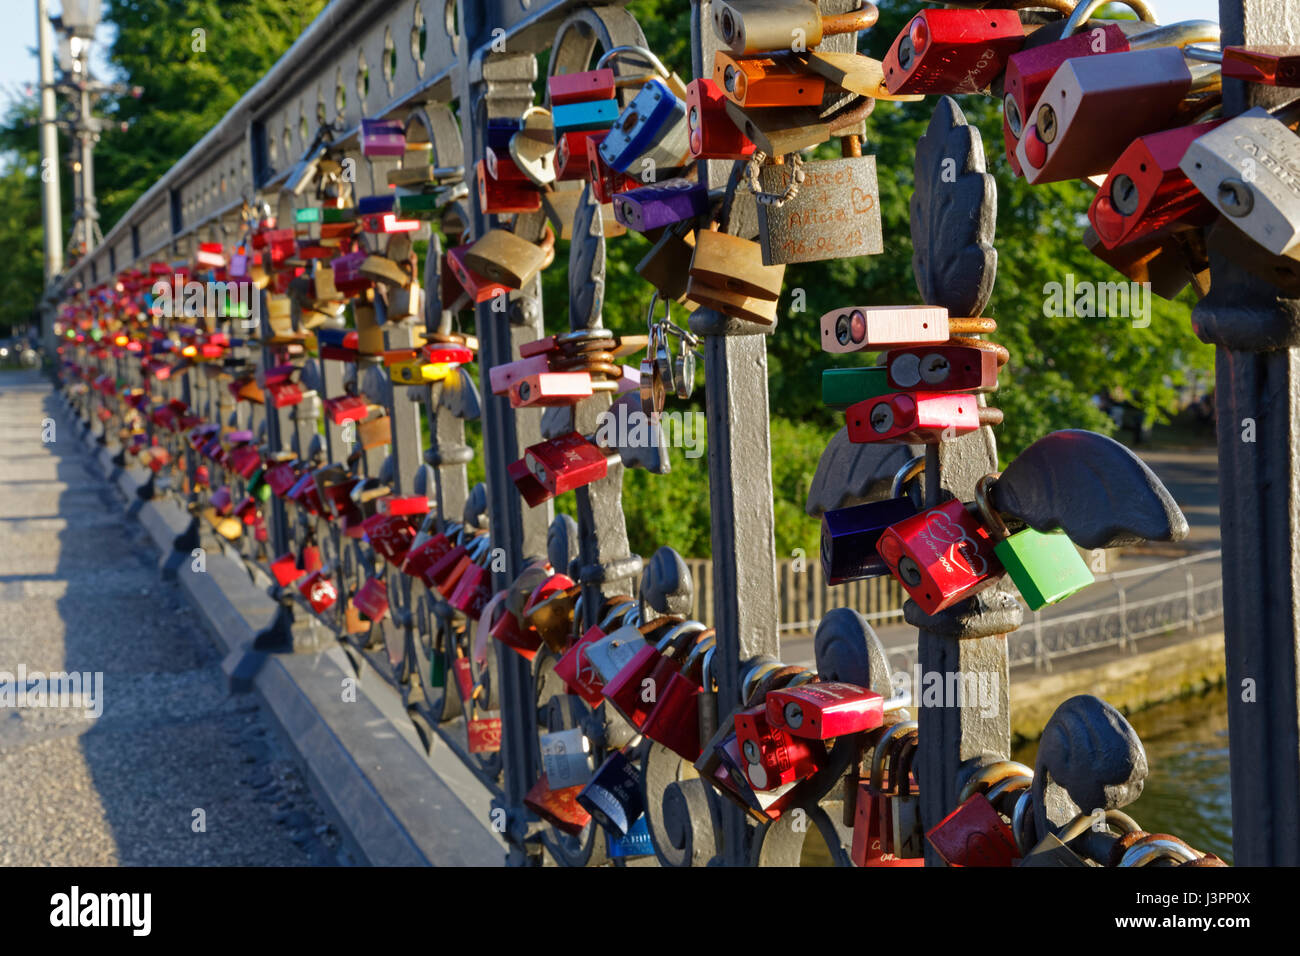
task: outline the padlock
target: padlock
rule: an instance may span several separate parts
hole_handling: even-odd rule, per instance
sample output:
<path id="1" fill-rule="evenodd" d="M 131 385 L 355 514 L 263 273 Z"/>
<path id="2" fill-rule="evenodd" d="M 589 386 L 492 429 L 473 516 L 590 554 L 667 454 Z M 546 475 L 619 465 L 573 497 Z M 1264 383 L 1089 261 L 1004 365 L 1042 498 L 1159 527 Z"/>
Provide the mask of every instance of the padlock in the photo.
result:
<path id="1" fill-rule="evenodd" d="M 331 577 L 322 569 L 311 573 L 299 586 L 299 591 L 308 601 L 313 610 L 318 614 L 328 610 L 337 600 L 338 594 Z"/>
<path id="2" fill-rule="evenodd" d="M 525 795 L 522 801 L 526 807 L 560 830 L 573 836 L 579 836 L 590 821 L 592 816 L 577 802 L 577 795 L 583 789 L 579 786 L 553 788 L 544 772 Z"/>
<path id="3" fill-rule="evenodd" d="M 548 252 L 553 255 L 554 234 L 548 229 L 549 244 L 536 245 L 504 229 L 491 229 L 465 251 L 463 261 L 467 268 L 492 282 L 514 289 L 520 289 L 534 278 L 548 263 Z"/>
<path id="4" fill-rule="evenodd" d="M 298 566 L 297 558 L 290 552 L 286 552 L 271 562 L 270 569 L 277 582 L 282 586 L 287 586 L 294 582 L 307 573 L 305 569 Z"/>
<path id="5" fill-rule="evenodd" d="M 649 829 L 648 819 L 644 814 L 632 825 L 627 834 L 615 835 L 606 830 L 606 855 L 613 860 L 655 855 L 655 847 Z"/>
<path id="6" fill-rule="evenodd" d="M 769 691 L 766 700 L 766 718 L 769 725 L 792 736 L 824 741 L 844 735 L 870 731 L 882 725 L 884 717 L 883 696 L 873 691 L 850 683 L 830 681 L 816 681 L 801 685 Z"/>
<path id="7" fill-rule="evenodd" d="M 1300 48 L 1284 45 L 1250 46 L 1231 45 L 1222 48 L 1222 76 L 1226 79 L 1235 79 L 1263 85 L 1278 87 L 1300 87 Z"/>
<path id="8" fill-rule="evenodd" d="M 1020 855 L 1010 828 L 997 812 L 984 794 L 976 793 L 963 802 L 927 833 L 927 838 L 936 851 L 950 866 L 1007 867 L 1014 865 Z"/>
<path id="9" fill-rule="evenodd" d="M 448 604 L 471 619 L 477 621 L 481 617 L 485 607 L 492 595 L 491 586 L 491 572 L 483 565 L 488 553 L 485 549 L 478 562 L 471 563 L 460 577 L 455 587 L 447 597 Z"/>
<path id="10" fill-rule="evenodd" d="M 1192 233 L 1177 233 L 1168 236 L 1141 238 L 1109 251 L 1090 225 L 1084 232 L 1082 239 L 1084 247 L 1096 257 L 1119 272 L 1131 281 L 1150 287 L 1153 294 L 1172 301 L 1190 283 L 1194 283 L 1199 295 L 1203 295 L 1209 288 L 1209 263 L 1203 245 L 1196 252 L 1186 238 Z"/>
<path id="11" fill-rule="evenodd" d="M 536 587 L 522 606 L 521 620 L 524 627 L 536 633 L 547 646 L 559 656 L 564 653 L 571 641 L 575 611 L 582 588 L 566 575 L 557 573 L 549 576 Z"/>
<path id="12" fill-rule="evenodd" d="M 597 626 L 588 629 L 578 641 L 568 648 L 555 664 L 555 672 L 571 692 L 581 697 L 591 706 L 598 706 L 603 700 L 602 689 L 604 682 L 600 674 L 586 656 L 586 649 L 609 636 L 614 631 L 625 625 L 635 627 L 639 619 L 635 603 L 628 599 L 621 601 L 613 600 L 611 609 Z"/>
<path id="13" fill-rule="evenodd" d="M 369 576 L 353 596 L 353 604 L 359 612 L 372 622 L 379 621 L 387 614 L 389 606 L 386 584 L 378 578 Z"/>
<path id="14" fill-rule="evenodd" d="M 982 519 L 989 529 L 995 542 L 994 553 L 1017 587 L 1030 610 L 1036 611 L 1061 601 L 1094 583 L 1095 578 L 1071 541 L 1063 532 L 1043 534 L 1029 527 L 1012 535 L 992 502 L 997 476 L 992 475 L 981 478 L 976 487 L 976 498 Z"/>
<path id="15" fill-rule="evenodd" d="M 490 539 L 490 535 L 482 534 L 464 541 L 433 562 L 426 573 L 426 582 L 436 594 L 444 600 L 449 600 L 464 576 L 476 563 L 487 549 Z"/>
<path id="16" fill-rule="evenodd" d="M 697 640 L 678 671 L 674 672 L 659 694 L 641 729 L 643 734 L 692 764 L 699 759 L 705 742 L 717 732 L 716 689 L 712 668 L 716 645 L 713 640 Z"/>
<path id="17" fill-rule="evenodd" d="M 634 729 L 641 731 L 661 692 L 668 684 L 673 674 L 678 673 L 682 662 L 691 648 L 692 641 L 706 630 L 699 622 L 678 622 L 674 624 L 670 621 L 666 631 L 654 645 L 648 640 L 622 669 L 602 686 L 602 696 Z"/>
<path id="18" fill-rule="evenodd" d="M 1017 157 L 1027 181 L 1036 184 L 1086 178 L 1107 172 L 1134 138 L 1177 125 L 1178 112 L 1188 94 L 1214 87 L 1219 75 L 1209 64 L 1190 69 L 1181 50 L 1167 47 L 1078 58 L 1065 61 L 1045 88 L 1017 148 Z"/>
<path id="19" fill-rule="evenodd" d="M 1189 145 L 1180 166 L 1191 182 L 1225 219 L 1272 255 L 1300 258 L 1300 216 L 1297 212 L 1296 170 L 1300 170 L 1300 141 L 1291 128 L 1300 120 L 1300 102 L 1293 102 L 1273 113 L 1257 107 L 1240 114 Z"/>
<path id="20" fill-rule="evenodd" d="M 889 351 L 884 358 L 888 384 L 895 390 L 940 391 L 947 393 L 985 393 L 994 391 L 998 386 L 999 355 L 994 349 L 975 346 L 943 345 L 929 348 L 899 349 Z"/>
<path id="21" fill-rule="evenodd" d="M 680 179 L 671 179 L 652 186 L 645 186 L 620 193 L 614 198 L 613 207 L 617 221 L 635 231 L 644 233 L 687 220 L 692 220 L 708 212 L 710 203 L 707 184 Z"/>
<path id="22" fill-rule="evenodd" d="M 605 830 L 625 836 L 644 811 L 645 803 L 639 772 L 624 753 L 617 750 L 611 753 L 578 795 L 577 801 Z"/>
<path id="23" fill-rule="evenodd" d="M 697 295 L 706 295 L 710 290 L 762 300 L 775 302 L 780 296 L 785 270 L 783 265 L 767 265 L 762 260 L 762 248 L 758 243 L 719 231 L 711 229 L 697 232 L 690 268 L 691 284 L 688 293 L 693 300 L 701 301 Z"/>
<path id="24" fill-rule="evenodd" d="M 431 535 L 422 540 L 413 541 L 401 566 L 402 573 L 420 579 L 432 588 L 430 573 L 432 566 L 455 548 L 456 544 L 449 535 L 454 530 L 449 527 L 446 531 Z"/>
<path id="25" fill-rule="evenodd" d="M 357 428 L 357 437 L 363 450 L 369 450 L 391 444 L 392 440 L 391 423 L 388 415 L 380 415 L 372 419 L 360 422 Z"/>
<path id="26" fill-rule="evenodd" d="M 821 537 L 821 562 L 827 584 L 833 586 L 852 580 L 864 579 L 889 573 L 889 569 L 877 552 L 877 543 L 886 529 L 916 514 L 918 509 L 911 495 L 903 493 L 906 485 L 924 471 L 924 455 L 911 460 L 898 471 L 893 480 L 889 499 L 825 511 L 822 518 Z"/>
<path id="27" fill-rule="evenodd" d="M 912 599 L 925 614 L 933 615 L 997 583 L 1005 572 L 995 553 L 993 537 L 960 500 L 953 499 L 902 521 L 883 531 L 877 545 L 877 551 Z"/>
<path id="28" fill-rule="evenodd" d="M 899 860 L 923 858 L 924 838 L 920 810 L 920 797 L 913 778 L 912 767 L 918 744 L 916 735 L 909 735 L 900 742 L 890 760 L 890 779 L 895 793 L 879 805 L 883 833 L 887 822 L 889 835 L 889 851 Z"/>
<path id="29" fill-rule="evenodd" d="M 952 395 L 936 392 L 900 392 L 865 400 L 849 408 L 845 413 L 849 439 L 856 443 L 883 442 L 901 444 L 936 444 L 977 430 L 984 425 L 999 425 L 1003 419 L 1001 410 L 980 406 L 976 396 L 967 394 Z"/>
<path id="30" fill-rule="evenodd" d="M 825 751 L 821 744 L 801 737 L 794 737 L 783 729 L 771 725 L 767 718 L 767 709 L 765 703 L 738 712 L 734 718 L 737 741 L 744 764 L 744 772 L 750 786 L 757 791 L 771 790 L 811 776 L 825 761 Z"/>
<path id="31" fill-rule="evenodd" d="M 586 142 L 587 170 L 584 177 L 590 181 L 593 194 L 599 203 L 604 204 L 612 203 L 615 195 L 619 192 L 638 187 L 642 184 L 637 180 L 610 167 L 601 154 L 600 147 L 607 133 L 602 132 L 589 135 Z"/>
<path id="32" fill-rule="evenodd" d="M 618 101 L 612 97 L 607 99 L 577 101 L 554 105 L 552 109 L 552 120 L 557 139 L 576 133 L 588 133 L 594 131 L 606 131 L 612 127 L 619 115 Z"/>
<path id="33" fill-rule="evenodd" d="M 587 645 L 585 651 L 585 658 L 595 671 L 601 688 L 610 681 L 632 661 L 648 644 L 641 630 L 636 626 L 625 624 L 602 638 Z"/>
<path id="34" fill-rule="evenodd" d="M 715 0 L 711 7 L 713 29 L 717 36 L 732 53 L 740 56 L 796 48 L 808 49 L 819 45 L 824 37 L 869 30 L 877 21 L 878 11 L 874 4 L 867 2 L 856 10 L 841 14 L 822 16 L 815 0 Z"/>
<path id="35" fill-rule="evenodd" d="M 480 304 L 494 299 L 500 296 L 508 296 L 511 291 L 509 287 L 479 274 L 469 267 L 465 257 L 473 244 L 467 243 L 450 249 L 446 254 L 446 262 L 453 276 L 473 302 Z"/>
<path id="36" fill-rule="evenodd" d="M 485 160 L 479 160 L 475 167 L 475 176 L 480 209 L 485 214 L 531 213 L 541 210 L 541 192 L 533 183 L 525 178 L 517 180 L 496 179 L 488 172 Z"/>
<path id="37" fill-rule="evenodd" d="M 836 354 L 932 343 L 945 343 L 957 331 L 967 331 L 961 324 L 953 329 L 946 308 L 925 306 L 860 306 L 843 308 L 824 314 L 821 319 L 821 344 L 824 351 Z"/>
<path id="38" fill-rule="evenodd" d="M 854 820 L 850 859 L 858 867 L 922 866 L 923 858 L 900 858 L 893 850 L 888 803 L 898 795 L 898 780 L 900 765 L 895 758 L 901 744 L 916 737 L 917 725 L 916 721 L 905 721 L 891 725 L 875 742 L 871 769 L 867 781 L 859 783 L 854 803 Z M 889 774 L 885 773 L 885 756 L 889 756 Z"/>
<path id="39" fill-rule="evenodd" d="M 332 423 L 341 426 L 350 420 L 354 422 L 364 420 L 369 413 L 368 405 L 364 399 L 357 395 L 348 394 L 332 399 L 325 399 L 324 408 Z"/>
<path id="40" fill-rule="evenodd" d="M 616 95 L 615 76 L 613 70 L 609 68 L 563 74 L 553 74 L 547 78 L 547 88 L 551 106 L 592 101 L 613 100 Z"/>
<path id="41" fill-rule="evenodd" d="M 1009 9 L 927 9 L 918 13 L 895 40 L 883 60 L 885 86 L 891 94 L 954 94 L 983 92 L 1004 70 L 1009 58 L 1024 46 L 1026 33 L 1017 12 Z"/>
<path id="42" fill-rule="evenodd" d="M 605 451 L 577 432 L 571 433 L 527 447 L 523 460 L 528 470 L 551 496 L 559 495 L 605 477 L 608 472 L 608 457 Z"/>
<path id="43" fill-rule="evenodd" d="M 1072 32 L 1076 26 L 1081 27 L 1092 10 L 1101 5 L 1090 1 L 1078 4 L 1062 32 L 1061 39 L 1037 45 L 1032 41 L 1022 50 L 1009 58 L 1002 82 L 1004 93 L 1004 137 L 1008 159 L 1016 175 L 1023 175 L 1016 152 L 1026 125 L 1045 88 L 1062 64 L 1070 59 L 1164 46 L 1181 47 L 1193 43 L 1218 40 L 1219 26 L 1211 21 L 1190 21 L 1152 28 L 1143 27 L 1143 32 L 1129 35 L 1134 22 L 1104 23 L 1080 32 Z M 1136 10 L 1144 20 L 1150 12 L 1140 5 Z"/>
<path id="44" fill-rule="evenodd" d="M 489 370 L 489 380 L 491 391 L 497 395 L 508 395 L 516 384 L 526 378 L 548 373 L 550 369 L 550 356 L 545 352 L 500 365 L 492 366 Z"/>
<path id="45" fill-rule="evenodd" d="M 584 786 L 592 776 L 591 743 L 580 728 L 572 729 L 540 734 L 539 748 L 544 773 L 549 783 L 556 789 Z"/>
<path id="46" fill-rule="evenodd" d="M 823 78 L 808 71 L 801 60 L 792 54 L 773 54 L 763 57 L 736 57 L 722 50 L 715 52 L 713 82 L 727 99 L 742 107 L 754 108 L 805 106 L 821 106 L 826 93 L 826 84 Z"/>
<path id="47" fill-rule="evenodd" d="M 521 378 L 513 383 L 509 390 L 511 406 L 515 408 L 571 406 L 593 395 L 591 374 L 584 372 L 543 372 Z"/>
<path id="48" fill-rule="evenodd" d="M 405 517 L 388 514 L 377 513 L 366 518 L 362 525 L 366 539 L 370 544 L 373 550 L 387 561 L 399 567 L 403 564 L 413 542 L 414 534 L 408 521 Z"/>
<path id="49" fill-rule="evenodd" d="M 1055 835 L 1049 833 L 1015 865 L 1025 867 L 1096 867 L 1096 863 L 1085 859 L 1071 849 Z"/>
<path id="50" fill-rule="evenodd" d="M 692 81 L 687 88 L 687 114 L 689 141 L 692 156 L 696 159 L 734 160 L 748 159 L 757 148 L 729 118 L 725 106 L 726 98 L 720 88 L 709 79 L 701 78 Z"/>
<path id="51" fill-rule="evenodd" d="M 1115 163 L 1089 208 L 1089 218 L 1101 241 L 1109 248 L 1150 236 L 1160 236 L 1177 228 L 1196 228 L 1208 225 L 1216 216 L 1215 209 L 1186 176 L 1180 166 L 1189 146 L 1203 135 L 1223 124 L 1217 120 L 1139 137 L 1125 151 Z"/>
<path id="52" fill-rule="evenodd" d="M 620 173 L 636 173 L 649 172 L 654 182 L 663 173 L 686 166 L 691 159 L 686 105 L 663 80 L 652 78 L 623 110 L 598 147 L 600 155 L 610 168 Z"/>

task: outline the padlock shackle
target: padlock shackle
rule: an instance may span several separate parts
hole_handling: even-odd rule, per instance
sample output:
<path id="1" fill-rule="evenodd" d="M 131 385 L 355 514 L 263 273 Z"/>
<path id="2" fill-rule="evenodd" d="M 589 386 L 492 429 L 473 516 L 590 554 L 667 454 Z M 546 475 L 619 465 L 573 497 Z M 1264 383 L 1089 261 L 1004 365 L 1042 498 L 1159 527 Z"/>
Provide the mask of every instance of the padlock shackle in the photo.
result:
<path id="1" fill-rule="evenodd" d="M 985 476 L 978 480 L 975 487 L 975 501 L 982 521 L 988 529 L 996 542 L 1004 541 L 1010 537 L 1010 531 L 1004 520 L 994 507 L 991 499 L 992 489 L 1001 473 L 994 473 Z"/>
<path id="2" fill-rule="evenodd" d="M 883 760 L 886 752 L 893 748 L 903 737 L 919 730 L 919 723 L 915 721 L 904 721 L 892 725 L 880 738 L 875 744 L 869 781 L 870 788 L 878 792 L 882 790 L 883 778 Z"/>
<path id="3" fill-rule="evenodd" d="M 1067 19 L 1062 34 L 1062 39 L 1067 38 L 1077 33 L 1093 14 L 1112 0 L 1084 0 L 1079 2 Z M 1136 13 L 1141 21 L 1152 23 L 1158 22 L 1154 12 L 1143 0 L 1118 0 Z"/>
<path id="4" fill-rule="evenodd" d="M 1191 848 L 1169 840 L 1159 839 L 1133 846 L 1125 853 L 1118 865 L 1122 867 L 1143 867 L 1158 859 L 1167 859 L 1190 863 L 1200 859 Z"/>
<path id="5" fill-rule="evenodd" d="M 609 61 L 622 54 L 635 53 L 646 59 L 661 78 L 668 78 L 671 74 L 663 63 L 653 52 L 646 48 L 638 45 L 620 45 L 607 50 L 596 63 L 595 70 L 603 69 Z"/>
<path id="6" fill-rule="evenodd" d="M 1220 25 L 1214 21 L 1204 20 L 1188 20 L 1165 25 L 1131 37 L 1129 41 L 1129 51 L 1169 46 L 1183 48 L 1186 56 L 1193 57 L 1192 44 L 1219 44 L 1221 39 Z M 1221 53 L 1219 58 L 1209 62 L 1221 62 Z"/>
<path id="7" fill-rule="evenodd" d="M 859 9 L 843 13 L 826 15 L 821 18 L 822 37 L 833 36 L 864 31 L 873 28 L 879 20 L 879 10 L 873 3 L 863 2 Z"/>
<path id="8" fill-rule="evenodd" d="M 1010 354 L 1008 349 L 1001 344 L 982 339 L 953 335 L 945 344 L 953 346 L 971 347 L 994 354 L 1000 370 L 1009 362 Z"/>
<path id="9" fill-rule="evenodd" d="M 1068 844 L 1088 830 L 1093 824 L 1095 813 L 1081 812 L 1056 834 L 1063 844 Z M 1133 818 L 1117 809 L 1110 809 L 1105 811 L 1105 823 L 1112 824 L 1123 834 L 1141 832 L 1141 827 Z"/>
<path id="10" fill-rule="evenodd" d="M 993 788 L 1009 778 L 1033 777 L 1033 770 L 1023 764 L 1009 760 L 999 760 L 984 768 L 963 787 L 959 794 L 957 802 L 961 803 L 976 793 L 990 793 Z"/>
<path id="11" fill-rule="evenodd" d="M 902 497 L 904 487 L 911 481 L 923 473 L 925 469 L 926 455 L 920 455 L 911 459 L 898 470 L 893 479 L 891 485 L 890 498 L 896 498 Z"/>

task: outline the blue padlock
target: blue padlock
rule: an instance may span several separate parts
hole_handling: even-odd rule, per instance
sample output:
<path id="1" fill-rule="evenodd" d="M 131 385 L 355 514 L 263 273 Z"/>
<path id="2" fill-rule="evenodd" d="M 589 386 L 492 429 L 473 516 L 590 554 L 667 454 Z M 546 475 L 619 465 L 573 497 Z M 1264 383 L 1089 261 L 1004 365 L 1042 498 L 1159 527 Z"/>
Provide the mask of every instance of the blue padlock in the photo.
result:
<path id="1" fill-rule="evenodd" d="M 522 120 L 517 118 L 497 117 L 488 120 L 485 132 L 485 146 L 500 153 L 508 153 L 510 142 L 514 135 L 522 129 Z"/>
<path id="2" fill-rule="evenodd" d="M 357 216 L 364 216 L 391 212 L 395 209 L 396 195 L 391 193 L 360 197 L 357 201 Z"/>
<path id="3" fill-rule="evenodd" d="M 877 544 L 886 529 L 917 514 L 919 509 L 911 497 L 903 492 L 904 486 L 924 470 L 924 455 L 909 461 L 895 476 L 889 499 L 823 512 L 821 537 L 821 561 L 827 584 L 833 586 L 849 581 L 881 576 L 889 573 L 889 568 L 877 552 Z"/>
<path id="4" fill-rule="evenodd" d="M 601 156 L 610 167 L 618 171 L 636 175 L 642 170 L 632 169 L 638 161 L 649 161 L 653 170 L 666 171 L 687 166 L 691 160 L 686 102 L 677 97 L 665 82 L 650 78 L 619 116 L 600 146 Z"/>
<path id="5" fill-rule="evenodd" d="M 609 99 L 555 105 L 552 109 L 552 120 L 557 140 L 563 133 L 609 129 L 618 118 L 618 109 L 617 100 Z"/>
<path id="6" fill-rule="evenodd" d="M 621 859 L 642 856 L 653 856 L 655 852 L 648 825 L 648 818 L 642 814 L 626 835 L 616 836 L 606 831 L 607 856 L 612 859 Z"/>
<path id="7" fill-rule="evenodd" d="M 614 751 L 605 761 L 577 796 L 577 801 L 606 831 L 619 836 L 627 836 L 645 808 L 640 778 L 637 769 L 621 751 Z"/>

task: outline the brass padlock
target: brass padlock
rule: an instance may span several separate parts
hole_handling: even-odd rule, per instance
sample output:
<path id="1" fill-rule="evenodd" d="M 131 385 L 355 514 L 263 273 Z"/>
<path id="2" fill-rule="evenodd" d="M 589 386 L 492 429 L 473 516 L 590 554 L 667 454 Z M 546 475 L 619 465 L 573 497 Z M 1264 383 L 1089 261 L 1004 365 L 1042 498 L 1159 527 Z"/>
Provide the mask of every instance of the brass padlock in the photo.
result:
<path id="1" fill-rule="evenodd" d="M 695 293 L 702 293 L 710 289 L 733 296 L 740 295 L 773 302 L 779 298 L 784 278 L 784 265 L 772 265 L 764 263 L 762 249 L 757 242 L 711 229 L 697 234 L 694 253 L 690 266 L 690 276 L 693 281 L 688 292 L 691 298 L 700 301 Z"/>
<path id="2" fill-rule="evenodd" d="M 687 287 L 690 276 L 690 268 L 695 249 L 695 231 L 688 222 L 669 228 L 636 266 L 636 272 L 659 292 L 661 298 L 686 304 L 687 308 L 694 308 L 687 298 Z"/>
<path id="3" fill-rule="evenodd" d="M 744 55 L 786 49 L 808 49 L 821 44 L 823 37 L 867 30 L 877 23 L 878 11 L 874 4 L 865 1 L 858 10 L 823 17 L 815 0 L 715 0 L 711 7 L 713 28 L 719 39 L 733 54 Z"/>
<path id="4" fill-rule="evenodd" d="M 390 419 L 387 415 L 382 415 L 376 418 L 360 423 L 357 428 L 357 432 L 360 443 L 364 450 L 369 450 L 386 445 L 391 443 L 392 438 L 391 434 Z"/>
<path id="5" fill-rule="evenodd" d="M 554 232 L 548 228 L 547 237 L 550 247 L 529 242 L 504 229 L 491 229 L 465 253 L 465 263 L 468 268 L 489 280 L 514 289 L 522 288 L 546 266 L 548 259 L 548 250 L 553 255 Z"/>
<path id="6" fill-rule="evenodd" d="M 754 181 L 753 172 L 757 167 L 758 217 L 763 264 L 767 265 L 849 258 L 883 253 L 884 247 L 875 156 L 862 156 L 857 136 L 843 140 L 844 156 L 839 159 L 762 166 L 759 153 L 751 159 L 751 188 Z"/>

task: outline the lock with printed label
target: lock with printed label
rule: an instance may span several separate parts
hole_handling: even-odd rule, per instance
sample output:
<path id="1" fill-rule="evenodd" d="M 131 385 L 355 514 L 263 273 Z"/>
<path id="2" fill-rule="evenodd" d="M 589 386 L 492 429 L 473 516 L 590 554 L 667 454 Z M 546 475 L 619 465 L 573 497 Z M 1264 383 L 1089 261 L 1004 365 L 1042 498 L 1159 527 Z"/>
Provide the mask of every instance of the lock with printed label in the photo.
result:
<path id="1" fill-rule="evenodd" d="M 643 728 L 647 717 L 657 701 L 659 692 L 667 686 L 672 675 L 677 672 L 691 646 L 691 641 L 706 629 L 697 622 L 681 622 L 673 623 L 671 619 L 665 622 L 668 631 L 653 645 L 648 641 L 637 652 L 625 667 L 602 687 L 602 697 L 639 732 Z"/>
<path id="2" fill-rule="evenodd" d="M 929 348 L 897 349 L 889 351 L 885 357 L 888 384 L 895 390 L 988 393 L 998 388 L 999 356 L 997 349 L 974 346 L 941 345 Z"/>
<path id="3" fill-rule="evenodd" d="M 1291 128 L 1300 120 L 1300 103 L 1293 102 L 1273 113 L 1257 107 L 1235 117 L 1191 143 L 1182 159 L 1181 169 L 1207 200 L 1235 227 L 1272 255 L 1300 258 L 1300 217 L 1297 210 L 1295 170 L 1300 169 L 1300 140 Z"/>
<path id="4" fill-rule="evenodd" d="M 937 344 L 946 343 L 953 333 L 969 331 L 960 320 L 950 320 L 946 308 L 925 306 L 861 306 L 838 309 L 821 317 L 821 344 L 824 351 L 837 354 L 931 343 Z"/>
<path id="5" fill-rule="evenodd" d="M 322 569 L 311 573 L 299 586 L 299 591 L 308 601 L 313 610 L 317 613 L 322 613 L 327 610 L 337 601 L 338 594 L 331 577 Z"/>
<path id="6" fill-rule="evenodd" d="M 1193 228 L 1208 225 L 1216 216 L 1216 210 L 1181 170 L 1182 159 L 1193 142 L 1222 125 L 1222 121 L 1214 121 L 1138 137 L 1119 158 L 1089 207 L 1089 218 L 1101 241 L 1109 248 L 1150 236 L 1159 236 L 1178 228 Z"/>
<path id="7" fill-rule="evenodd" d="M 884 719 L 883 698 L 879 693 L 849 683 L 815 681 L 810 683 L 769 691 L 766 700 L 766 717 L 769 725 L 792 736 L 824 741 L 844 735 L 873 730 L 881 725 Z"/>
<path id="8" fill-rule="evenodd" d="M 577 796 L 577 802 L 589 813 L 596 822 L 608 831 L 621 835 L 627 834 L 646 808 L 639 771 L 622 751 L 613 751 Z"/>
<path id="9" fill-rule="evenodd" d="M 1024 45 L 1026 34 L 1017 12 L 1009 9 L 929 9 L 919 12 L 896 39 L 883 60 L 885 86 L 891 94 L 954 94 L 983 92 L 1004 71 L 1008 59 Z"/>
<path id="10" fill-rule="evenodd" d="M 712 80 L 701 78 L 692 81 L 687 88 L 687 111 L 689 142 L 692 156 L 696 159 L 748 159 L 757 148 L 729 118 L 725 106 L 727 98 Z"/>
<path id="11" fill-rule="evenodd" d="M 375 552 L 389 562 L 400 567 L 404 562 L 414 539 L 414 533 L 406 517 L 388 514 L 377 513 L 365 519 L 362 526 L 367 540 Z"/>
<path id="12" fill-rule="evenodd" d="M 745 776 L 750 786 L 759 791 L 767 791 L 811 776 L 825 760 L 825 752 L 820 742 L 792 736 L 782 728 L 774 726 L 768 721 L 766 704 L 762 704 L 736 713 L 735 728 Z"/>
<path id="13" fill-rule="evenodd" d="M 920 392 L 900 392 L 866 400 L 850 407 L 845 413 L 850 441 L 859 443 L 882 442 L 906 444 L 934 444 L 972 432 L 984 425 L 998 425 L 1004 420 L 1000 410 L 980 406 L 975 395 Z"/>
<path id="14" fill-rule="evenodd" d="M 924 456 L 918 456 L 902 467 L 894 478 L 889 499 L 825 511 L 822 517 L 821 540 L 821 562 L 827 584 L 833 586 L 852 580 L 858 580 L 887 574 L 890 570 L 877 552 L 877 543 L 886 529 L 916 514 L 918 509 L 912 495 L 903 493 L 907 485 L 924 471 Z"/>
<path id="15" fill-rule="evenodd" d="M 815 0 L 716 0 L 711 6 L 712 24 L 715 34 L 732 53 L 740 56 L 796 48 L 809 49 L 819 45 L 825 37 L 857 32 L 870 29 L 877 22 L 878 10 L 869 1 L 856 10 L 841 14 L 822 16 Z"/>
<path id="16" fill-rule="evenodd" d="M 878 553 L 917 606 L 925 613 L 933 615 L 997 583 L 1005 572 L 994 551 L 995 542 L 987 528 L 977 520 L 960 500 L 955 499 L 921 512 L 883 531 L 877 546 Z"/>
<path id="17" fill-rule="evenodd" d="M 1136 137 L 1176 126 L 1179 111 L 1187 94 L 1211 88 L 1220 76 L 1210 64 L 1189 68 L 1180 49 L 1165 47 L 1071 59 L 1062 64 L 1045 88 L 1017 148 L 1017 158 L 1029 183 L 1037 184 L 1085 178 L 1107 172 Z"/>
<path id="18" fill-rule="evenodd" d="M 1030 610 L 1036 611 L 1048 605 L 1057 603 L 1094 583 L 1095 578 L 1069 538 L 1062 532 L 1044 534 L 1031 528 L 1012 534 L 992 504 L 992 496 L 998 476 L 990 475 L 980 480 L 976 487 L 976 499 L 983 520 L 995 539 L 994 554 L 1015 583 Z"/>

